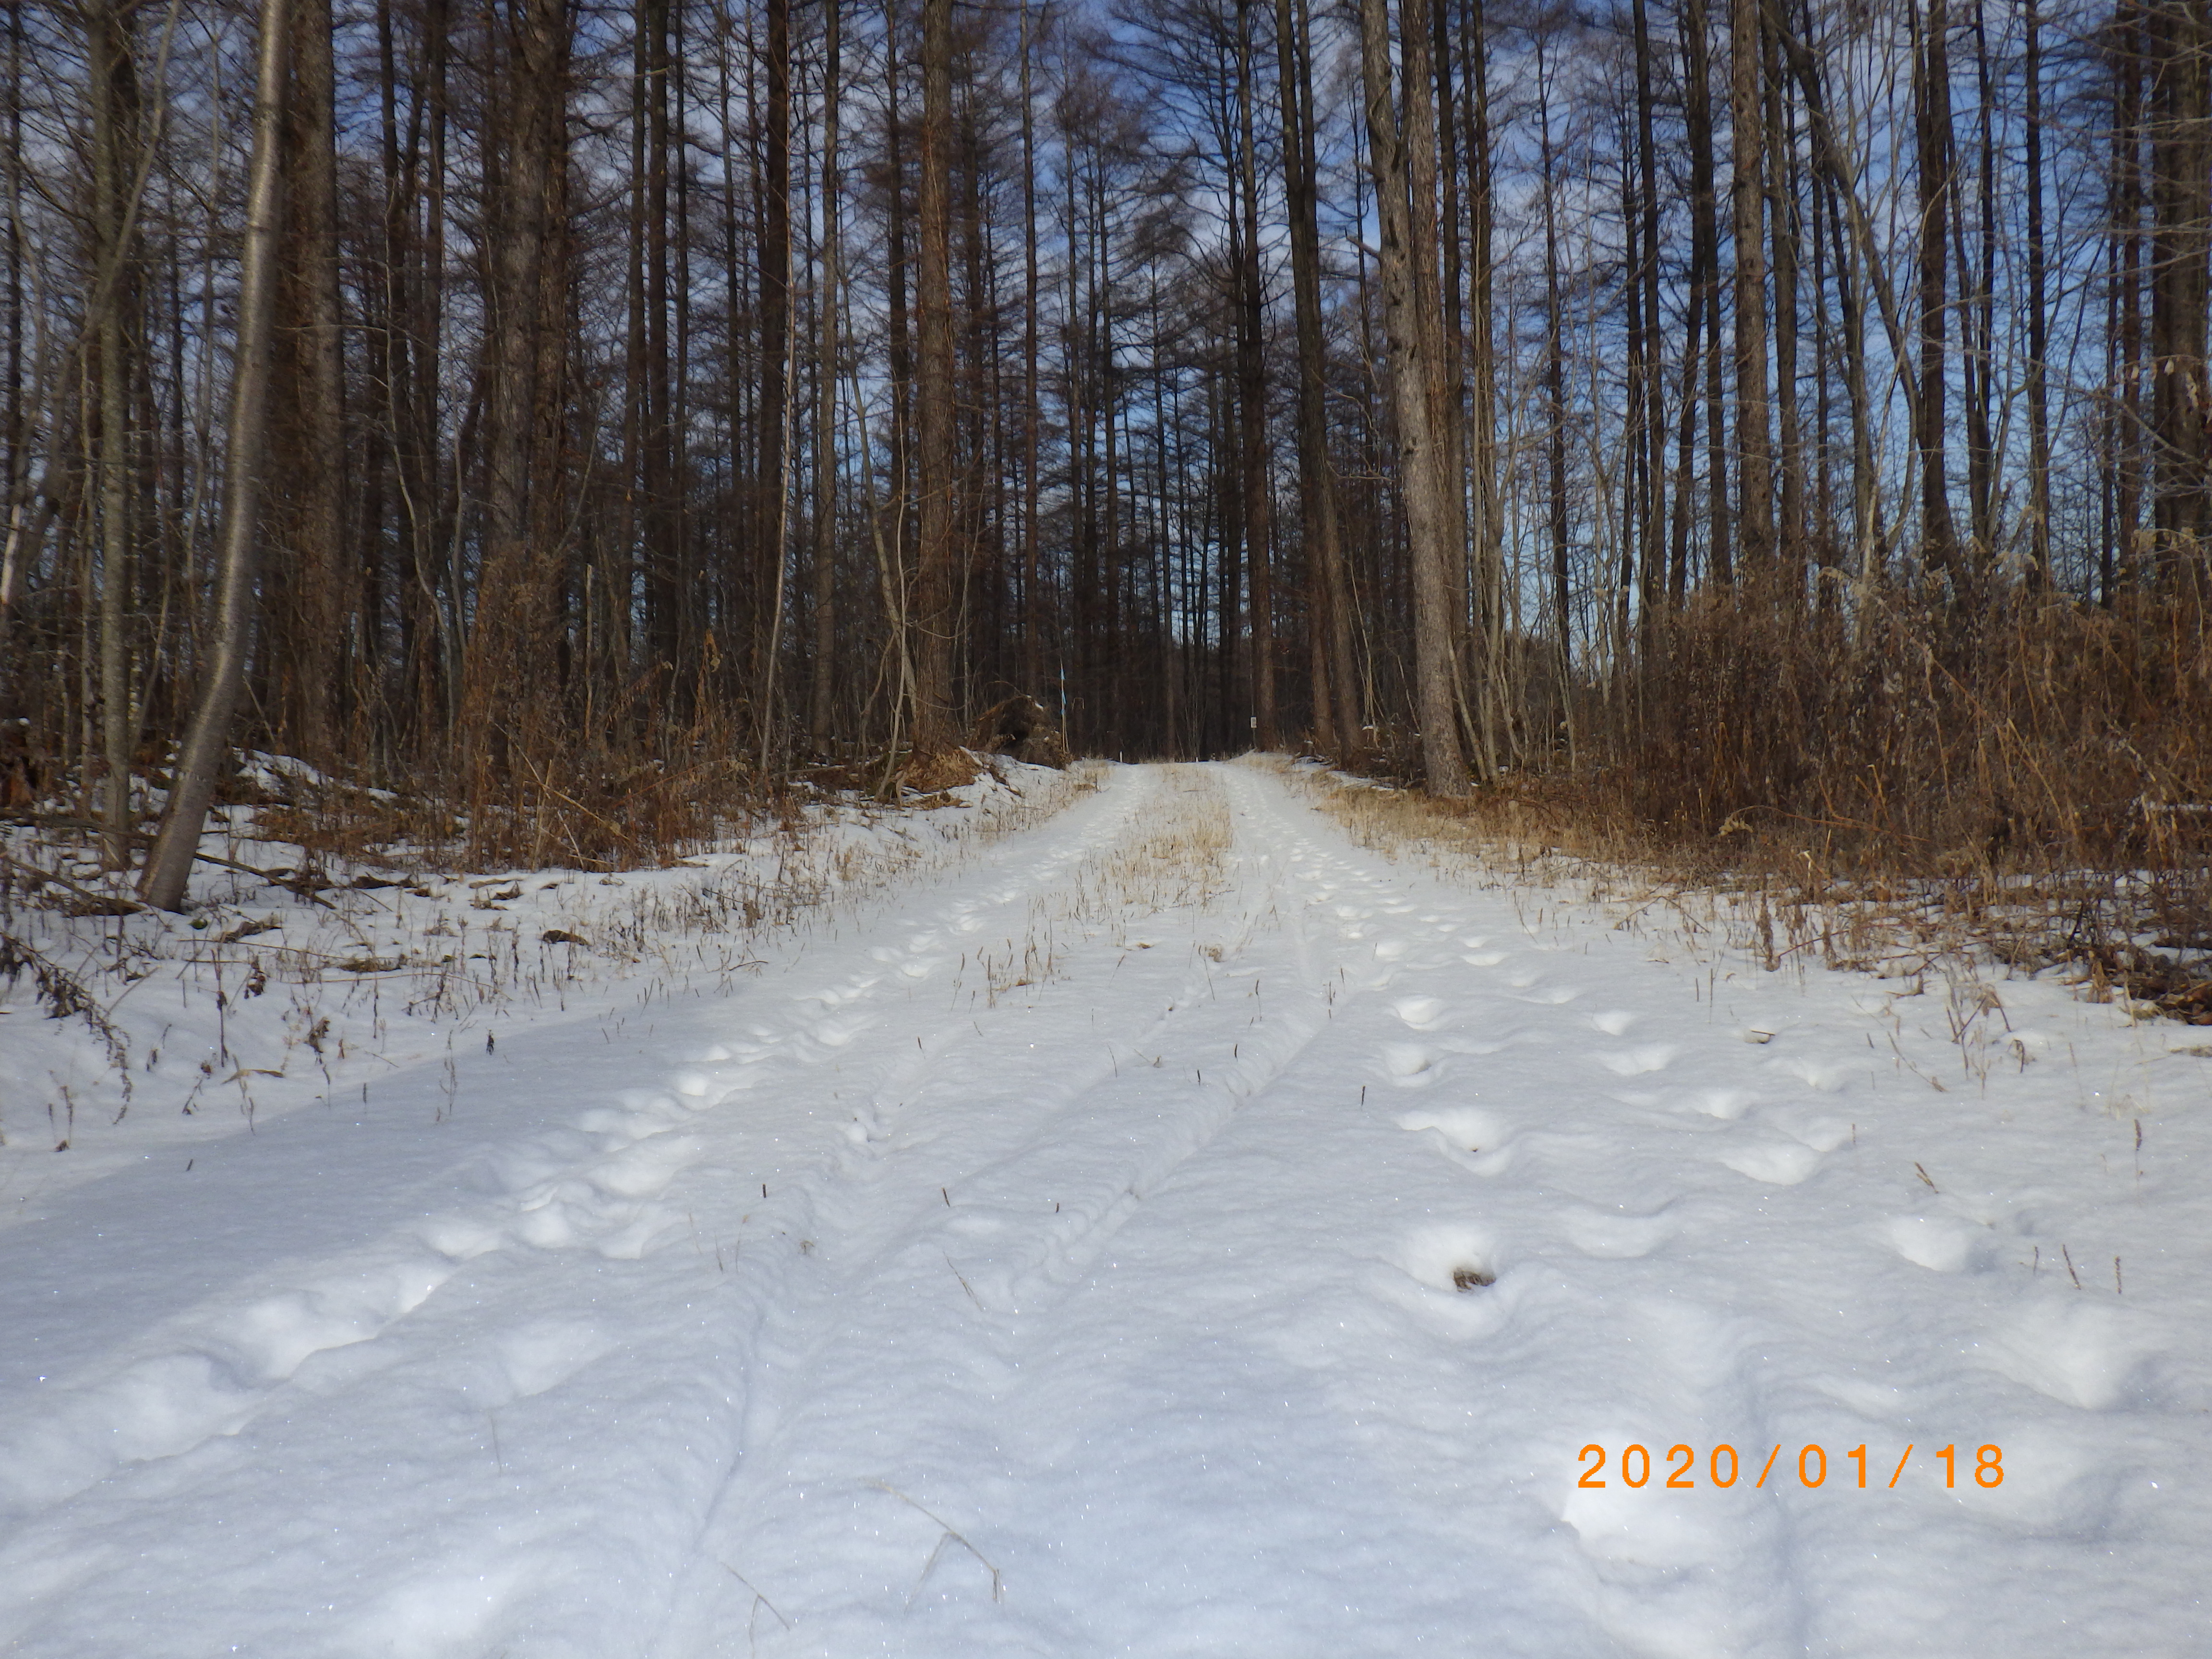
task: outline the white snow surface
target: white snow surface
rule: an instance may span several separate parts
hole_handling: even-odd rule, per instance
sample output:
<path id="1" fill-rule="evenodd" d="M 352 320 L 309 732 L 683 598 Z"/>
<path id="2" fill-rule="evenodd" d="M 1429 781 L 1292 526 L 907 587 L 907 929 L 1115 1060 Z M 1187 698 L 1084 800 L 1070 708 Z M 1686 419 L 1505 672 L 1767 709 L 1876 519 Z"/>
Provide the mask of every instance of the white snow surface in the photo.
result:
<path id="1" fill-rule="evenodd" d="M 1973 988 L 1820 970 L 1772 973 L 1573 894 L 1466 883 L 1356 847 L 1279 769 L 1116 767 L 1101 789 L 965 866 L 910 878 L 836 927 L 757 946 L 766 966 L 613 1020 L 605 1006 L 391 1059 L 373 1088 L 114 1159 L 0 1218 L 0 1651 L 28 1656 L 1261 1656 L 2176 1655 L 2212 1652 L 2203 1566 L 2212 1543 L 2212 1172 L 2205 1037 L 2020 978 Z M 1976 1482 L 1982 1446 L 2001 1446 L 2002 1485 Z"/>

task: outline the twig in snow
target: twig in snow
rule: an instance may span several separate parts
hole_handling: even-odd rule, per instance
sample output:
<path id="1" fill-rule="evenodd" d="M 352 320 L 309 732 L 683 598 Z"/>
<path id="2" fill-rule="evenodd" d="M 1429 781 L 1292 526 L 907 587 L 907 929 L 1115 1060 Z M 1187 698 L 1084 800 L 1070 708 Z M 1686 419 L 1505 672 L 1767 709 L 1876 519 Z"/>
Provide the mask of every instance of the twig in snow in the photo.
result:
<path id="1" fill-rule="evenodd" d="M 753 1595 L 754 1600 L 748 1627 L 749 1652 L 754 1648 L 752 1623 L 757 1618 L 758 1609 L 765 1606 L 787 1632 L 793 1628 L 792 1621 L 786 1618 L 763 1594 L 732 1566 L 722 1561 L 726 1571 Z"/>
<path id="2" fill-rule="evenodd" d="M 944 1255 L 949 1268 L 973 1303 L 982 1311 L 988 1312 L 955 1265 L 951 1261 L 948 1253 Z"/>
<path id="3" fill-rule="evenodd" d="M 939 1527 L 943 1534 L 917 1583 L 917 1592 L 938 1559 L 946 1541 L 955 1542 L 969 1553 L 991 1574 L 993 1601 L 1002 1603 L 1005 1599 L 1002 1573 L 959 1531 L 909 1496 L 884 1482 L 872 1481 L 868 1485 L 908 1504 Z"/>
<path id="4" fill-rule="evenodd" d="M 2062 1254 L 2075 1286 L 2078 1290 L 2082 1288 L 2076 1271 L 2070 1259 L 2070 1250 L 2062 1243 Z"/>

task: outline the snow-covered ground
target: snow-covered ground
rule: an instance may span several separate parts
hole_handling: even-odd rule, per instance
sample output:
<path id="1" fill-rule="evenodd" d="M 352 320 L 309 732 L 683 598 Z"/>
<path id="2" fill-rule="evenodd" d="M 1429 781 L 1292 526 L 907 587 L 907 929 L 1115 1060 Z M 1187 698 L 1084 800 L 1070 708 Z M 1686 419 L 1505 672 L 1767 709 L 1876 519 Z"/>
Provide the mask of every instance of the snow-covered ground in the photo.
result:
<path id="1" fill-rule="evenodd" d="M 2212 1544 L 2212 1144 L 2207 1034 L 2075 1000 L 2057 984 L 1769 972 L 1572 894 L 1453 882 L 1356 847 L 1293 778 L 1240 766 L 1121 768 L 1057 816 L 747 949 L 762 968 L 537 1000 L 532 1018 L 407 1036 L 285 1111 L 112 1126 L 61 1156 L 11 1133 L 0 1217 L 0 1651 L 52 1656 L 1198 1655 L 2179 1655 L 2212 1651 L 2202 1567 Z"/>

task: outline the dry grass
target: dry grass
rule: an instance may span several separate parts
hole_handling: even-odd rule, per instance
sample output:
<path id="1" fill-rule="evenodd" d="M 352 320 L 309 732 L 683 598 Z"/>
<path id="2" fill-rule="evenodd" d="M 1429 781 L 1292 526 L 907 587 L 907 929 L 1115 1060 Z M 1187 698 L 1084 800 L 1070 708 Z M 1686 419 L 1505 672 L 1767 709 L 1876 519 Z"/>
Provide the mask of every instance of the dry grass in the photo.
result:
<path id="1" fill-rule="evenodd" d="M 276 834 L 306 816 L 295 799 L 225 808 L 234 863 L 203 883 L 192 915 L 75 914 L 38 865 L 75 870 L 95 854 L 88 830 L 20 826 L 4 842 L 15 857 L 0 870 L 0 996 L 26 980 L 42 1012 L 78 1030 L 83 1070 L 56 1097 L 71 1115 L 73 1085 L 118 1121 L 137 1092 L 190 1115 L 234 1095 L 248 1120 L 280 1078 L 320 1078 L 351 1054 L 384 1053 L 404 1022 L 446 1030 L 584 1006 L 646 1010 L 678 994 L 720 993 L 757 969 L 770 939 L 841 927 L 891 885 L 969 864 L 1003 836 L 1040 823 L 1097 785 L 1095 768 L 1024 777 L 963 811 L 924 815 L 866 805 L 786 815 L 744 838 L 725 838 L 708 856 L 644 872 L 512 868 L 473 878 L 415 866 L 399 880 L 368 875 L 326 847 L 311 850 Z M 170 1026 L 210 1024 L 212 1053 L 194 1068 Z M 372 842 L 379 866 L 401 862 L 405 850 Z"/>
<path id="2" fill-rule="evenodd" d="M 2109 611 L 2021 600 L 1992 606 L 1969 622 L 1904 595 L 1889 595 L 1856 626 L 1747 595 L 1698 605 L 1665 629 L 1638 685 L 1585 691 L 1577 711 L 1582 765 L 1518 773 L 1455 804 L 1374 790 L 1347 791 L 1337 809 L 1370 845 L 1419 840 L 1451 863 L 1602 871 L 1677 908 L 1713 903 L 1744 945 L 1772 963 L 1803 953 L 1847 966 L 1891 966 L 1978 951 L 2024 969 L 2071 963 L 2098 996 L 2123 994 L 2179 1018 L 2212 1024 L 2212 653 L 2193 597 L 2137 597 Z"/>
<path id="3" fill-rule="evenodd" d="M 1019 933 L 985 941 L 963 958 L 955 982 L 959 1006 L 994 1007 L 1016 992 L 1058 978 L 1064 945 L 1103 937 L 1124 951 L 1151 950 L 1163 941 L 1158 920 L 1165 914 L 1181 913 L 1201 921 L 1213 914 L 1215 902 L 1230 890 L 1224 860 L 1235 841 L 1228 803 L 1218 782 L 1194 766 L 1168 767 L 1161 802 L 1147 809 L 1134 831 L 1089 854 L 1061 881 L 1030 901 Z M 1235 943 L 1194 937 L 1191 949 L 1218 963 Z M 1103 771 L 1097 763 L 1077 763 L 1072 775 L 1080 787 L 1094 787 Z"/>

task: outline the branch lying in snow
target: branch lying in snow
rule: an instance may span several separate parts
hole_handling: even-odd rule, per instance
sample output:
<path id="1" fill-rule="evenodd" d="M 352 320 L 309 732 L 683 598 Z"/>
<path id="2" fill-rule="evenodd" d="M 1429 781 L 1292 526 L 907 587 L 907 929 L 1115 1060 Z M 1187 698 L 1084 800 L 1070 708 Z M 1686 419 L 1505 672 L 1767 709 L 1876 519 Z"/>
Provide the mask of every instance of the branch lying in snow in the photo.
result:
<path id="1" fill-rule="evenodd" d="M 42 867 L 0 854 L 0 863 L 21 872 L 38 882 L 57 885 L 92 904 L 106 907 L 125 907 L 119 910 L 103 909 L 102 914 L 135 914 L 145 908 L 135 901 L 94 891 Z"/>
<path id="2" fill-rule="evenodd" d="M 963 1534 L 908 1495 L 882 1481 L 870 1481 L 868 1485 L 908 1504 L 939 1527 L 943 1534 L 925 1567 L 916 1588 L 918 1593 L 921 1583 L 926 1581 L 948 1541 L 957 1543 L 969 1553 L 991 1575 L 993 1601 L 1001 1604 L 1005 1599 L 1002 1574 Z"/>
<path id="3" fill-rule="evenodd" d="M 765 1607 L 777 1619 L 786 1631 L 793 1629 L 793 1623 L 749 1580 L 726 1562 L 720 1562 L 726 1571 L 755 1597 L 754 1618 L 759 1607 Z M 752 1646 L 751 1639 L 752 1632 L 750 1621 L 748 1629 L 749 1648 Z"/>
<path id="4" fill-rule="evenodd" d="M 268 884 L 283 886 L 304 899 L 328 908 L 335 908 L 302 884 L 297 872 L 289 877 L 265 869 L 202 851 L 194 852 L 194 860 L 252 877 Z M 18 814 L 5 821 L 33 828 L 75 829 L 112 834 L 96 820 L 53 815 Z M 150 845 L 154 836 L 138 830 L 123 831 L 125 838 L 138 845 Z M 68 886 L 59 877 L 40 871 L 45 878 Z M 94 895 L 102 902 L 108 902 L 105 896 Z M 134 910 L 145 908 L 134 902 Z M 17 866 L 28 870 L 33 866 Z"/>

